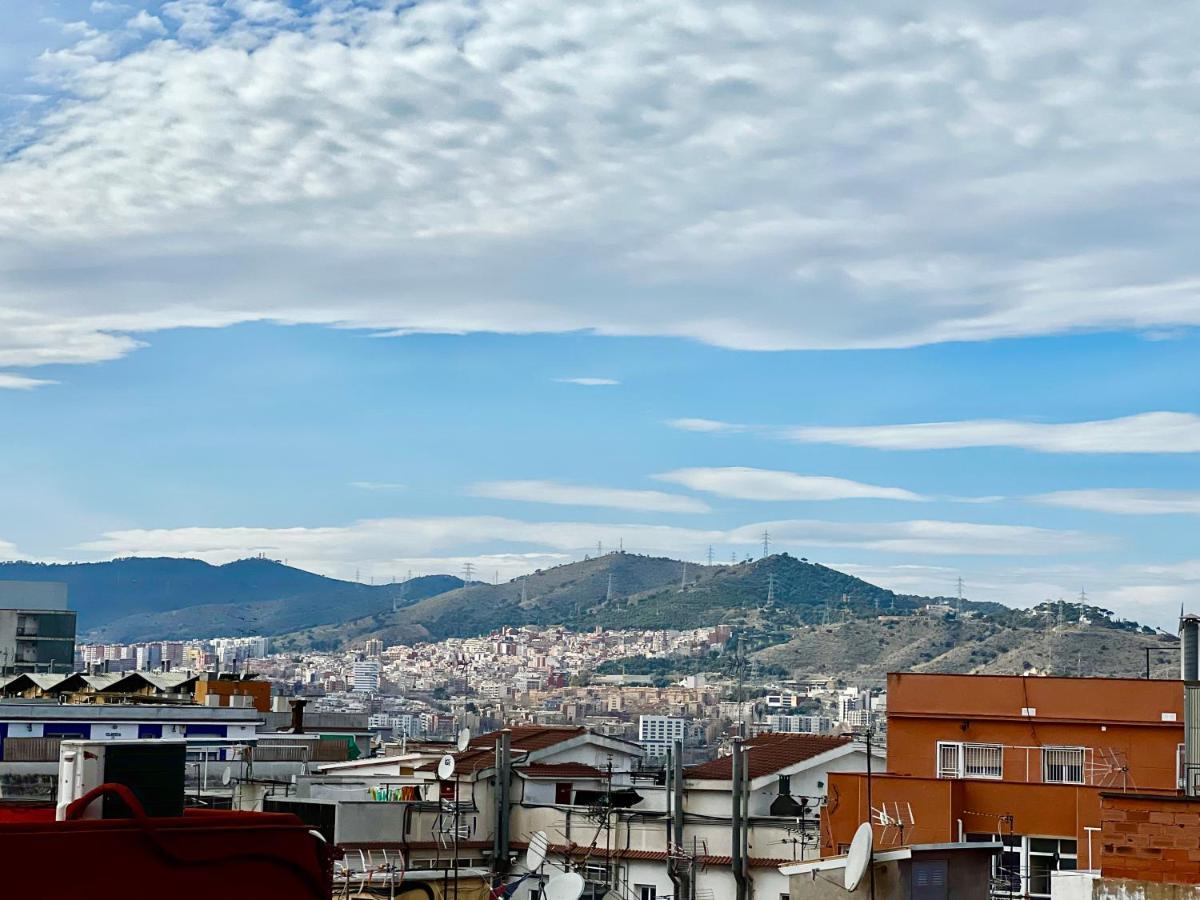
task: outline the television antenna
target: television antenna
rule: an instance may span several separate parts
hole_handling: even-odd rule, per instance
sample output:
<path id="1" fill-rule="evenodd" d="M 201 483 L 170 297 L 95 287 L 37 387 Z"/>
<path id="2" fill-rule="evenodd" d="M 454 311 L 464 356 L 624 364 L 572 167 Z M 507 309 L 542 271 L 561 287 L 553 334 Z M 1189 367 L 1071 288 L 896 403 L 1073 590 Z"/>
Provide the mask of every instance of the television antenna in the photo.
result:
<path id="1" fill-rule="evenodd" d="M 872 808 L 872 821 L 883 829 L 880 838 L 881 845 L 894 847 L 905 845 L 905 830 L 915 828 L 915 817 L 912 811 L 911 804 L 907 802 L 895 801 L 889 805 L 886 801 L 878 808 Z"/>
<path id="2" fill-rule="evenodd" d="M 443 842 L 446 834 L 445 822 L 447 812 L 451 813 L 451 827 L 450 831 L 452 843 L 454 888 L 454 898 L 458 899 L 459 883 L 458 863 L 459 858 L 458 845 L 461 829 L 458 796 L 458 779 L 454 777 L 456 769 L 456 761 L 452 755 L 446 754 L 439 760 L 436 771 L 438 782 L 444 783 L 453 779 L 453 794 L 451 800 L 441 799 L 439 803 L 440 811 L 436 827 Z M 443 885 L 442 897 L 448 896 L 445 883 Z"/>
<path id="3" fill-rule="evenodd" d="M 846 891 L 853 892 L 858 888 L 871 865 L 873 853 L 873 826 L 868 822 L 863 822 L 858 828 L 852 840 L 847 857 L 844 875 L 844 887 Z"/>

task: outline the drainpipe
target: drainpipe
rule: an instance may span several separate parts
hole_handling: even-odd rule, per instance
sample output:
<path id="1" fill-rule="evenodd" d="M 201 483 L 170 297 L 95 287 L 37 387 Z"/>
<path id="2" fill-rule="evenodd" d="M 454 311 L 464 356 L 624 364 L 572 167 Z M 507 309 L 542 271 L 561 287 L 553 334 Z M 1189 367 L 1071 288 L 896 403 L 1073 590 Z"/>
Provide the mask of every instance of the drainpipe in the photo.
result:
<path id="1" fill-rule="evenodd" d="M 748 880 L 746 876 L 747 863 L 744 852 L 746 844 L 744 809 L 745 775 L 745 761 L 742 737 L 735 737 L 733 745 L 731 782 L 732 788 L 732 826 L 731 830 L 732 850 L 732 869 L 736 887 L 736 900 L 749 900 Z"/>
<path id="2" fill-rule="evenodd" d="M 674 743 L 674 751 L 672 760 L 673 768 L 673 790 L 674 794 L 673 807 L 672 833 L 680 863 L 682 863 L 682 849 L 684 845 L 684 827 L 685 823 L 683 767 L 682 758 L 682 741 L 677 739 Z M 680 865 L 677 874 L 678 883 L 676 896 L 682 899 L 691 896 L 689 885 L 689 873 Z"/>
<path id="3" fill-rule="evenodd" d="M 495 760 L 496 783 L 495 794 L 495 812 L 496 818 L 493 843 L 493 864 L 497 872 L 502 875 L 507 872 L 509 867 L 510 833 L 511 735 L 510 729 L 503 729 L 496 743 Z"/>

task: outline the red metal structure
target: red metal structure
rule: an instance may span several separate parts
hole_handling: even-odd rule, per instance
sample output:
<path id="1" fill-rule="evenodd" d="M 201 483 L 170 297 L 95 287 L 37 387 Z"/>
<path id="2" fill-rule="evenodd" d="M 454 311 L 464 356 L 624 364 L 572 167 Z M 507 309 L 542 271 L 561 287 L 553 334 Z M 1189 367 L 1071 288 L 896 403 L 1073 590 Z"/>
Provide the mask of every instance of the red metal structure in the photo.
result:
<path id="1" fill-rule="evenodd" d="M 86 897 L 90 900 L 104 900 L 152 895 L 191 900 L 252 897 L 256 900 L 329 900 L 332 892 L 332 859 L 324 842 L 293 815 L 188 809 L 180 818 L 148 818 L 132 793 L 122 785 L 105 784 L 69 806 L 65 821 L 56 821 L 54 805 L 0 804 L 0 880 L 5 898 Z M 119 796 L 133 815 L 127 819 L 82 819 L 77 816 L 101 793 Z"/>

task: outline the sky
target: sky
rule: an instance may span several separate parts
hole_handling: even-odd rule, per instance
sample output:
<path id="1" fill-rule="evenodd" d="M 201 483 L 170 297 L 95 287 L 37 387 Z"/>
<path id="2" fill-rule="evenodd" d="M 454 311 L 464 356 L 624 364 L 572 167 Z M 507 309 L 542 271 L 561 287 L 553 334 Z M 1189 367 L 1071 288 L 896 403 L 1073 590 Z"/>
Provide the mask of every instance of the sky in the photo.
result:
<path id="1" fill-rule="evenodd" d="M 332 576 L 376 581 L 442 572 L 503 579 L 612 548 L 719 562 L 783 550 L 909 593 L 966 596 L 1021 606 L 1080 595 L 1123 616 L 1167 628 L 1200 594 L 1200 374 L 1200 269 L 1194 249 L 1200 214 L 1195 13 L 1184 5 L 1149 17 L 1122 3 L 888 2 L 395 0 L 34 0 L 0 6 L 0 468 L 0 559 L 93 560 L 132 555 L 188 555 L 218 563 L 259 553 Z"/>

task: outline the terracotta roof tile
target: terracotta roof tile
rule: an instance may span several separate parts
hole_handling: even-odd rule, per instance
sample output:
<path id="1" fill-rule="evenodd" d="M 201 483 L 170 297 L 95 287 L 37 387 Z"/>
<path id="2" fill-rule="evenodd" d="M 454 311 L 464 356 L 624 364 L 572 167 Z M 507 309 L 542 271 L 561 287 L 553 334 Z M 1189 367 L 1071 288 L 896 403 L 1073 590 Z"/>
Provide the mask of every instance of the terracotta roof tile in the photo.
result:
<path id="1" fill-rule="evenodd" d="M 783 733 L 764 733 L 745 742 L 749 777 L 753 779 L 768 775 L 843 746 L 850 742 L 851 738 L 839 736 Z M 689 768 L 685 772 L 685 778 L 707 780 L 729 780 L 732 776 L 732 756 L 726 756 Z"/>

